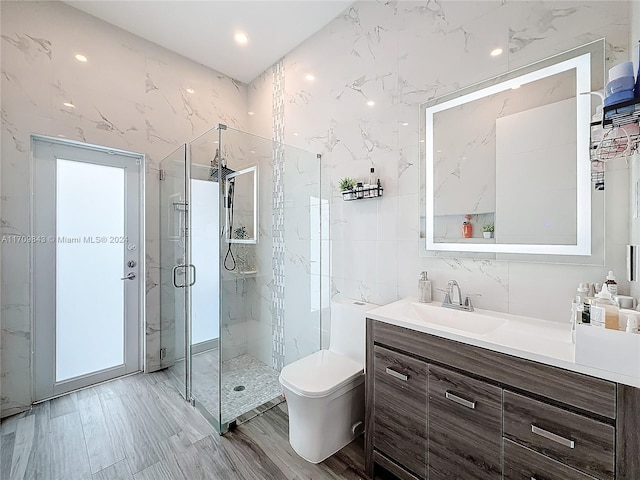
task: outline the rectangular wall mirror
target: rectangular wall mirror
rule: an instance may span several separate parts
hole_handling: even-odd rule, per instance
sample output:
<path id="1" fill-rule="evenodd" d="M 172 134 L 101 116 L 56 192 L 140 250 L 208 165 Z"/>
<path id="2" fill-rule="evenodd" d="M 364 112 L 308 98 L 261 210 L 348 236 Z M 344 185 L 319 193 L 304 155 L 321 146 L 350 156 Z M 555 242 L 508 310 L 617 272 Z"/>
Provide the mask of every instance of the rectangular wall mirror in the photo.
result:
<path id="1" fill-rule="evenodd" d="M 445 253 L 474 252 L 501 255 L 549 256 L 588 257 L 594 253 L 594 231 L 602 235 L 601 208 L 594 205 L 594 190 L 591 183 L 590 128 L 593 101 L 589 92 L 602 88 L 604 77 L 604 41 L 598 41 L 430 101 L 421 105 L 422 149 L 421 156 L 423 196 L 421 200 L 423 246 L 426 251 Z M 463 232 L 462 223 L 471 222 L 473 232 Z M 484 238 L 483 226 L 492 233 Z"/>
<path id="2" fill-rule="evenodd" d="M 226 243 L 247 244 L 256 244 L 258 236 L 258 188 L 257 165 L 227 174 L 224 187 L 224 199 L 226 223 Z"/>

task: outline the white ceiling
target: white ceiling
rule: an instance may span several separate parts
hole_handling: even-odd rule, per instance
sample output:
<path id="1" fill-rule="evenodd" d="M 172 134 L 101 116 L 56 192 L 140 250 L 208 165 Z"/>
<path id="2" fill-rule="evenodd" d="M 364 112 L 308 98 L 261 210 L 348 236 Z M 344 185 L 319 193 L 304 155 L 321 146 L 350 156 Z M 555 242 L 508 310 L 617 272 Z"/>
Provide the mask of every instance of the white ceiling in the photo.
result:
<path id="1" fill-rule="evenodd" d="M 67 0 L 66 3 L 132 33 L 245 83 L 249 82 L 344 11 L 353 2 L 333 0 L 228 0 L 224 1 L 126 0 Z M 233 38 L 236 31 L 245 31 L 249 37 L 249 42 L 244 46 L 237 45 Z"/>

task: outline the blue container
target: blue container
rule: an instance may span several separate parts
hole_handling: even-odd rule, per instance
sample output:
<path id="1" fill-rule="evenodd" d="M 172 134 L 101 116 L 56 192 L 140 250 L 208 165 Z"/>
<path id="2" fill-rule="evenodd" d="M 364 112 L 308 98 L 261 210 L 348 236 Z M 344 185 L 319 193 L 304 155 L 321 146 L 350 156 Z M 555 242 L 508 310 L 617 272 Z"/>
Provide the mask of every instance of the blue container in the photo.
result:
<path id="1" fill-rule="evenodd" d="M 624 76 L 613 80 L 607 83 L 605 90 L 607 96 L 623 91 L 633 91 L 634 89 L 635 80 L 633 76 Z"/>

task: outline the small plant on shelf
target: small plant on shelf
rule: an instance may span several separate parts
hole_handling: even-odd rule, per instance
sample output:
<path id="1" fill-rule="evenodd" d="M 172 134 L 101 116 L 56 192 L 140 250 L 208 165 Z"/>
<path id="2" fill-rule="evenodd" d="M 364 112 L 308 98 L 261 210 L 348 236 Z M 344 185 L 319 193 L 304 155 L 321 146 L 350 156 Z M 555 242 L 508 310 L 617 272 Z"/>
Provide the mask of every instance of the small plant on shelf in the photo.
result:
<path id="1" fill-rule="evenodd" d="M 353 190 L 355 188 L 356 184 L 355 180 L 349 177 L 345 177 L 339 181 L 339 187 L 342 192 L 347 191 Z"/>
<path id="2" fill-rule="evenodd" d="M 494 225 L 493 223 L 489 223 L 482 226 L 483 234 L 484 238 L 492 238 L 494 233 Z"/>
<path id="3" fill-rule="evenodd" d="M 235 229 L 234 230 L 234 238 L 237 239 L 247 239 L 248 237 L 246 230 L 246 227 L 242 226 Z"/>

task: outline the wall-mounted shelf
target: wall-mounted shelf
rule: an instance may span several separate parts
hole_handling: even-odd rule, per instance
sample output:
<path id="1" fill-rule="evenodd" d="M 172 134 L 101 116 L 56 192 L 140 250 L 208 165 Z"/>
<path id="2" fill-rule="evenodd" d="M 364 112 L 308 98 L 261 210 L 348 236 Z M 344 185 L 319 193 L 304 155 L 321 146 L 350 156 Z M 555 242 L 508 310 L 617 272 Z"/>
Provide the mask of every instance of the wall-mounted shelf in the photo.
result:
<path id="1" fill-rule="evenodd" d="M 602 124 L 603 128 L 612 127 L 617 127 L 640 122 L 640 98 L 634 98 L 634 99 L 603 107 L 603 119 Z M 611 113 L 617 110 L 625 110 L 620 113 Z"/>
<path id="2" fill-rule="evenodd" d="M 373 186 L 375 187 L 361 188 L 357 187 L 352 190 L 346 190 L 341 192 L 344 201 L 363 200 L 363 199 L 376 198 L 383 196 L 383 188 L 380 186 Z"/>
<path id="3" fill-rule="evenodd" d="M 626 155 L 630 155 L 640 149 L 640 135 L 637 126 L 640 122 L 640 97 L 630 100 L 603 107 L 603 121 L 591 122 L 591 127 L 601 126 L 603 130 L 603 139 L 598 141 L 591 141 L 590 150 L 590 157 L 592 164 L 592 182 L 596 190 L 604 190 L 604 162 Z"/>

